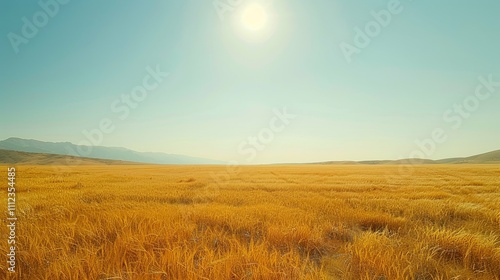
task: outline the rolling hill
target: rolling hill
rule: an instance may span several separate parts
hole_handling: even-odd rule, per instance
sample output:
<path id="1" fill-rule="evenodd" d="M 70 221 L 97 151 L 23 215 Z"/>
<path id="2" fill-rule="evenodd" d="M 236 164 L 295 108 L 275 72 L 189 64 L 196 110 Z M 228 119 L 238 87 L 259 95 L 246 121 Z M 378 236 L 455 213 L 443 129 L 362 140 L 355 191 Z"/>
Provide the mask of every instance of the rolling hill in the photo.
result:
<path id="1" fill-rule="evenodd" d="M 411 159 L 389 160 L 382 160 L 360 161 L 337 161 L 319 162 L 313 164 L 321 164 L 325 165 L 330 164 L 354 164 L 377 165 L 383 165 L 406 164 L 500 164 L 500 150 L 490 152 L 481 154 L 468 157 L 463 157 L 442 159 L 438 160 L 422 159 Z"/>
<path id="2" fill-rule="evenodd" d="M 160 153 L 144 152 L 139 152 L 124 148 L 117 147 L 89 146 L 76 145 L 69 142 L 47 142 L 17 138 L 9 138 L 0 142 L 0 149 L 23 152 L 73 156 L 80 156 L 90 158 L 99 159 L 116 160 L 140 163 L 161 164 L 223 164 L 224 162 L 208 159 L 180 155 Z M 88 154 L 80 152 L 91 151 Z"/>
<path id="3" fill-rule="evenodd" d="M 51 154 L 22 152 L 9 150 L 0 150 L 0 164 L 12 164 L 35 165 L 114 165 L 135 164 L 132 162 L 89 158 L 72 156 Z"/>

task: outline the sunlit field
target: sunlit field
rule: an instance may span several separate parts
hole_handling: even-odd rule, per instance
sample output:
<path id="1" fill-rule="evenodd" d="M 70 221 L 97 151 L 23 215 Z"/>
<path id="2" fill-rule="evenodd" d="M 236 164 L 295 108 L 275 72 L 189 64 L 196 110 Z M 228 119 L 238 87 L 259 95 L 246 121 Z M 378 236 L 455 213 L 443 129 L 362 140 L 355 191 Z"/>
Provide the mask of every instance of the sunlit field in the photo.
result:
<path id="1" fill-rule="evenodd" d="M 17 166 L 17 275 L 7 273 L 7 238 L 1 245 L 0 279 L 299 279 L 500 279 L 500 165 L 423 165 L 406 168 L 396 166 L 330 165 L 250 166 L 235 170 L 220 166 L 77 166 L 73 167 Z M 7 227 L 0 228 L 1 236 L 8 236 Z M 6 178 L 6 168 L 2 167 L 2 178 Z"/>

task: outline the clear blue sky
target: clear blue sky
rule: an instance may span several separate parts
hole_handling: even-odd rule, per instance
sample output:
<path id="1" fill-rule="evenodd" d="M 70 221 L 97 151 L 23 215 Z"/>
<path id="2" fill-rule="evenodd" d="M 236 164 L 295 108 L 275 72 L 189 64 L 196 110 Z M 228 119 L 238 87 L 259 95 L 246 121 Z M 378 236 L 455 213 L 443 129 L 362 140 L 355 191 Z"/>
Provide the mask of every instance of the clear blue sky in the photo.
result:
<path id="1" fill-rule="evenodd" d="M 374 18 L 371 12 L 386 9 L 390 1 L 314 0 L 242 0 L 241 4 L 224 13 L 222 21 L 212 1 L 189 0 L 185 1 L 72 0 L 58 9 L 27 43 L 18 43 L 16 53 L 11 42 L 13 33 L 23 37 L 23 19 L 43 21 L 42 8 L 36 1 L 1 1 L 0 6 L 0 72 L 0 138 L 17 137 L 59 142 L 64 141 L 78 143 L 85 139 L 81 131 L 97 128 L 104 117 L 110 119 L 115 127 L 113 132 L 104 134 L 102 146 L 120 146 L 141 151 L 155 151 L 250 163 L 248 157 L 237 150 L 244 142 L 267 127 L 274 116 L 273 108 L 283 109 L 297 116 L 258 152 L 251 163 L 300 162 L 331 160 L 387 159 L 405 157 L 416 148 L 415 140 L 429 137 L 435 128 L 442 128 L 448 137 L 427 157 L 440 158 L 469 155 L 500 149 L 500 86 L 487 100 L 480 100 L 478 107 L 458 126 L 455 111 L 449 114 L 454 120 L 444 121 L 443 114 L 473 94 L 479 84 L 478 77 L 492 74 L 494 80 L 500 81 L 500 1 L 401 1 L 402 12 L 392 15 L 391 21 L 348 63 L 339 45 L 343 42 L 354 45 L 355 27 L 363 28 Z M 154 67 L 170 74 L 125 118 L 111 109 L 112 103 L 141 84 L 149 66 Z M 264 10 L 265 23 L 257 32 L 244 27 L 244 13 L 254 1 Z"/>

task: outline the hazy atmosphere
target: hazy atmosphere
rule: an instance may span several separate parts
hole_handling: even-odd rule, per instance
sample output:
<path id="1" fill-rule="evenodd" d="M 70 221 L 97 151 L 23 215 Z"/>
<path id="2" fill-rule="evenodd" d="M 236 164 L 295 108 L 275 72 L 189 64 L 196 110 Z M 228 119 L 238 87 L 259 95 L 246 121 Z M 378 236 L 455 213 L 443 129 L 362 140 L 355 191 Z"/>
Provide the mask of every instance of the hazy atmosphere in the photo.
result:
<path id="1" fill-rule="evenodd" d="M 334 0 L 152 0 L 148 1 L 116 0 L 40 0 L 0 2 L 0 98 L 0 180 L 3 185 L 3 216 L 0 231 L 0 279 L 157 280 L 409 280 L 500 280 L 500 55 L 500 1 Z"/>
<path id="2" fill-rule="evenodd" d="M 3 1 L 0 5 L 1 60 L 0 77 L 0 141 L 11 136 L 46 141 L 124 147 L 138 151 L 161 152 L 245 163 L 308 162 L 334 160 L 393 159 L 422 155 L 433 159 L 471 155 L 498 149 L 500 130 L 494 128 L 500 118 L 500 56 L 495 55 L 500 48 L 499 1 L 484 1 L 474 6 L 468 1 L 270 1 L 241 1 L 231 7 L 226 1 L 59 1 L 57 5 L 42 5 L 35 1 Z M 424 139 L 430 139 L 435 135 L 434 148 Z M 103 137 L 94 133 L 98 128 Z"/>

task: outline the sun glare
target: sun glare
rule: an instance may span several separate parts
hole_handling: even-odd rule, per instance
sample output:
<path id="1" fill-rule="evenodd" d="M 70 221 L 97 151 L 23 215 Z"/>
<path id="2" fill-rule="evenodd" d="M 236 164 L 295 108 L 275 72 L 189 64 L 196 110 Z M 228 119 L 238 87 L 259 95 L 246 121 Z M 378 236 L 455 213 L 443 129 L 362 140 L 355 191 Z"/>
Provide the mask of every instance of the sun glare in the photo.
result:
<path id="1" fill-rule="evenodd" d="M 252 31 L 258 31 L 262 29 L 266 26 L 268 19 L 268 15 L 264 7 L 257 3 L 253 3 L 246 7 L 243 12 L 242 17 L 242 22 L 245 28 Z"/>

